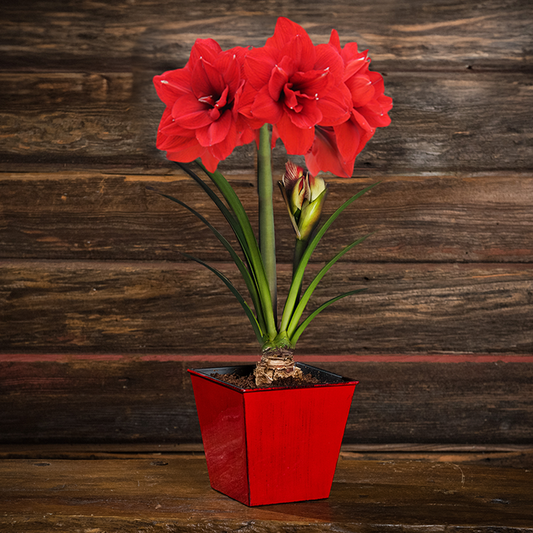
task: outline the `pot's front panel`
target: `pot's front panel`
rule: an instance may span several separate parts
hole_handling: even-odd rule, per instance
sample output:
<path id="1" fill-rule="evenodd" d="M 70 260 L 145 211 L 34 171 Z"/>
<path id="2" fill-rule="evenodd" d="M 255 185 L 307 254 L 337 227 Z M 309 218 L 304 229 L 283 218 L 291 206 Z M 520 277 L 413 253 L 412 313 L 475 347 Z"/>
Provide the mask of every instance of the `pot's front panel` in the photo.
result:
<path id="1" fill-rule="evenodd" d="M 249 467 L 250 505 L 259 505 L 327 498 L 330 492 L 343 436 L 354 391 L 355 385 L 321 387 L 305 389 L 290 389 L 249 394 L 245 394 L 246 433 Z"/>

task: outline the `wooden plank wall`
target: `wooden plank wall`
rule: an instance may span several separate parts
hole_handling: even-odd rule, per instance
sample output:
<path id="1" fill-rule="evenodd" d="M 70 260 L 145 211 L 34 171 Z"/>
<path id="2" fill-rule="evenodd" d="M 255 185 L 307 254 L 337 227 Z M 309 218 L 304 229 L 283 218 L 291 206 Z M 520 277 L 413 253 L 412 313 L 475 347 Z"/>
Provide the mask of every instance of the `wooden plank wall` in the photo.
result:
<path id="1" fill-rule="evenodd" d="M 344 42 L 354 41 L 371 52 L 372 68 L 384 74 L 387 94 L 393 97 L 392 126 L 378 131 L 357 161 L 352 180 L 331 177 L 327 213 L 366 185 L 381 180 L 328 234 L 309 271 L 314 271 L 340 247 L 371 230 L 377 233 L 350 252 L 325 280 L 312 303 L 324 302 L 346 286 L 368 288 L 363 295 L 340 302 L 322 314 L 299 343 L 297 355 L 302 360 L 360 379 L 344 442 L 354 444 L 435 444 L 492 446 L 532 444 L 533 430 L 533 140 L 532 11 L 527 0 L 469 2 L 446 0 L 425 3 L 414 0 L 334 1 L 155 0 L 106 2 L 42 0 L 30 3 L 2 2 L 0 16 L 0 442 L 199 442 L 200 437 L 186 368 L 256 360 L 258 351 L 244 314 L 215 276 L 182 258 L 179 252 L 191 252 L 236 279 L 225 252 L 200 224 L 180 208 L 146 190 L 149 185 L 179 197 L 208 214 L 215 226 L 222 222 L 196 186 L 155 148 L 155 133 L 163 109 L 150 82 L 154 75 L 184 65 L 196 37 L 215 37 L 224 48 L 239 45 L 261 46 L 273 30 L 277 16 L 284 15 L 303 25 L 316 43 L 326 42 L 334 26 Z M 249 145 L 238 150 L 221 166 L 248 209 L 255 210 L 254 153 Z M 292 233 L 280 199 L 275 200 L 281 292 L 287 285 L 290 273 Z M 272 162 L 280 176 L 286 157 L 279 146 Z"/>

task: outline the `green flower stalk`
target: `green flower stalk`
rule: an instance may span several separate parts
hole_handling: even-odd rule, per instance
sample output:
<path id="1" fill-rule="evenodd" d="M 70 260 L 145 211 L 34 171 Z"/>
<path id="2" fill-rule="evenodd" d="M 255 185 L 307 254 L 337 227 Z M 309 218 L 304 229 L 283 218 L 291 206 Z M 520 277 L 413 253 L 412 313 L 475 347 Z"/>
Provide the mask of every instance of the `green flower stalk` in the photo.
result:
<path id="1" fill-rule="evenodd" d="M 273 205 L 273 184 L 271 166 L 271 145 L 269 125 L 266 124 L 261 127 L 259 135 L 259 143 L 257 149 L 258 160 L 257 177 L 257 185 L 259 200 L 259 225 L 260 247 L 265 269 L 266 276 L 270 287 L 272 306 L 275 320 L 277 317 L 277 283 L 276 266 L 275 233 Z"/>

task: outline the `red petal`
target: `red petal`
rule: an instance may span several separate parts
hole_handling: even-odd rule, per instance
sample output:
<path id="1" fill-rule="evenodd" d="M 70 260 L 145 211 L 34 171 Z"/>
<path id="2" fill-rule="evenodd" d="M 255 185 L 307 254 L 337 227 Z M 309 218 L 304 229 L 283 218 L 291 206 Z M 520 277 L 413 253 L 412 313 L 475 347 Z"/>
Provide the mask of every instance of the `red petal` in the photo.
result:
<path id="1" fill-rule="evenodd" d="M 285 85 L 288 81 L 288 73 L 277 65 L 273 69 L 268 85 L 270 98 L 271 97 L 274 101 L 278 101 L 281 93 Z"/>
<path id="2" fill-rule="evenodd" d="M 219 108 L 221 109 L 227 105 L 229 98 L 229 88 L 230 87 L 226 86 L 215 105 Z"/>
<path id="3" fill-rule="evenodd" d="M 368 71 L 368 62 L 365 56 L 358 59 L 354 59 L 345 64 L 345 72 L 343 78 L 344 81 L 349 80 L 353 76 L 359 73 L 362 74 L 366 74 Z"/>
<path id="4" fill-rule="evenodd" d="M 328 171 L 340 177 L 352 177 L 354 161 L 342 161 L 336 145 L 336 140 L 333 130 L 317 127 L 314 142 L 311 150 L 305 157 L 307 166 L 310 174 L 315 175 L 322 171 Z"/>
<path id="5" fill-rule="evenodd" d="M 237 141 L 237 145 L 239 146 L 248 144 L 254 141 L 256 136 L 256 132 L 255 130 L 250 128 L 246 128 L 239 132 Z"/>
<path id="6" fill-rule="evenodd" d="M 340 54 L 341 50 L 341 49 L 339 36 L 337 30 L 333 29 L 330 36 L 329 44 L 335 47 Z"/>
<path id="7" fill-rule="evenodd" d="M 286 109 L 295 111 L 296 112 L 301 112 L 302 106 L 298 100 L 298 96 L 301 96 L 301 100 L 305 97 L 296 93 L 290 89 L 290 85 L 286 85 L 284 88 L 284 96 L 283 103 Z"/>
<path id="8" fill-rule="evenodd" d="M 188 94 L 176 100 L 176 101 L 172 109 L 173 118 L 183 127 L 193 129 L 205 126 L 212 122 L 212 120 L 209 116 L 209 111 L 210 107 L 198 101 L 192 94 Z"/>
<path id="9" fill-rule="evenodd" d="M 219 160 L 224 160 L 232 153 L 235 148 L 237 144 L 238 139 L 237 132 L 235 125 L 232 120 L 229 124 L 230 126 L 228 130 L 224 139 L 219 143 L 215 144 L 209 148 L 209 152 L 216 158 Z"/>
<path id="10" fill-rule="evenodd" d="M 304 129 L 296 127 L 286 113 L 277 124 L 277 131 L 286 148 L 287 153 L 297 155 L 303 155 L 310 149 L 314 138 L 314 128 Z"/>
<path id="11" fill-rule="evenodd" d="M 276 101 L 274 101 L 270 96 L 266 85 L 257 95 L 251 108 L 252 116 L 256 119 L 272 124 L 276 124 L 283 116 L 283 106 Z"/>
<path id="12" fill-rule="evenodd" d="M 341 82 L 344 74 L 344 63 L 340 54 L 329 44 L 323 44 L 315 46 L 317 57 L 314 69 L 318 70 L 329 69 L 330 75 L 336 83 Z"/>
<path id="13" fill-rule="evenodd" d="M 255 129 L 260 128 L 264 123 L 264 121 L 259 119 L 255 119 L 251 113 L 251 109 L 255 98 L 257 96 L 257 92 L 250 84 L 246 84 L 239 92 L 238 90 L 234 103 L 234 110 L 246 123 L 250 128 Z"/>
<path id="14" fill-rule="evenodd" d="M 194 67 L 201 57 L 207 61 L 213 63 L 218 55 L 222 50 L 219 44 L 215 40 L 211 39 L 197 39 L 191 50 L 189 61 L 190 66 Z"/>
<path id="15" fill-rule="evenodd" d="M 385 127 L 389 125 L 391 121 L 390 117 L 385 113 L 381 112 L 381 108 L 375 109 L 371 109 L 367 106 L 357 110 L 367 121 L 369 125 L 373 128 L 381 127 Z"/>
<path id="16" fill-rule="evenodd" d="M 210 63 L 201 58 L 192 73 L 192 88 L 194 93 L 197 98 L 210 95 L 216 98 L 222 93 L 226 85 L 222 76 L 218 70 Z"/>
<path id="17" fill-rule="evenodd" d="M 175 137 L 173 136 L 182 137 L 195 137 L 195 133 L 194 130 L 188 129 L 180 126 L 171 118 L 171 120 L 163 122 L 162 119 L 158 132 L 169 137 Z"/>
<path id="18" fill-rule="evenodd" d="M 287 73 L 288 78 L 290 78 L 297 72 L 297 68 L 298 68 L 294 60 L 294 59 L 289 56 L 285 55 L 286 56 L 283 56 L 279 62 L 279 67 L 284 71 Z"/>
<path id="19" fill-rule="evenodd" d="M 361 128 L 362 129 L 369 132 L 373 134 L 375 131 L 375 127 L 372 127 L 368 122 L 366 118 L 357 110 L 353 109 L 352 112 L 352 118 Z"/>
<path id="20" fill-rule="evenodd" d="M 201 145 L 205 147 L 208 147 L 221 142 L 225 139 L 229 131 L 233 121 L 231 112 L 225 111 L 218 120 L 203 128 L 198 128 L 196 131 L 196 137 Z"/>
<path id="21" fill-rule="evenodd" d="M 196 141 L 193 145 L 184 147 L 183 149 L 171 150 L 167 150 L 167 157 L 169 160 L 181 162 L 189 162 L 193 161 L 199 157 L 206 153 L 205 148 L 201 147 Z"/>
<path id="22" fill-rule="evenodd" d="M 326 95 L 322 97 L 318 100 L 318 106 L 322 113 L 323 117 L 320 124 L 324 126 L 332 126 L 343 122 L 349 118 L 351 109 L 352 108 L 350 92 L 344 84 L 340 84 L 339 86 L 331 87 Z"/>
<path id="23" fill-rule="evenodd" d="M 251 85 L 257 90 L 259 90 L 268 83 L 273 69 L 280 58 L 277 50 L 265 48 L 255 49 L 251 50 L 247 55 L 244 62 L 244 70 L 246 78 Z"/>
<path id="24" fill-rule="evenodd" d="M 299 71 L 300 70 L 305 71 L 313 68 L 316 56 L 313 44 L 306 31 L 299 25 L 288 19 L 283 17 L 279 17 L 276 24 L 274 34 L 271 38 L 267 39 L 265 48 L 270 47 L 274 48 L 293 59 Z"/>
<path id="25" fill-rule="evenodd" d="M 239 88 L 241 84 L 241 64 L 236 54 L 232 50 L 219 55 L 215 63 L 215 68 L 221 73 L 225 86 L 229 88 L 230 99 L 232 99 Z"/>
<path id="26" fill-rule="evenodd" d="M 291 121 L 297 128 L 306 129 L 312 128 L 322 120 L 322 114 L 315 99 L 311 100 L 300 97 L 298 100 L 301 108 L 300 112 L 295 112 L 291 110 L 287 110 L 286 113 L 289 117 Z"/>
<path id="27" fill-rule="evenodd" d="M 345 82 L 351 93 L 353 105 L 355 107 L 362 107 L 371 101 L 375 94 L 375 89 L 370 79 L 366 76 L 354 76 Z"/>
<path id="28" fill-rule="evenodd" d="M 208 150 L 204 149 L 205 150 L 201 156 L 200 155 L 202 162 L 209 172 L 215 172 L 217 168 L 218 164 L 221 159 L 218 159 L 209 152 Z"/>
<path id="29" fill-rule="evenodd" d="M 190 73 L 189 69 L 180 69 L 167 72 L 159 76 L 154 76 L 154 86 L 159 97 L 167 106 L 171 106 L 177 98 L 191 91 L 190 82 Z"/>
<path id="30" fill-rule="evenodd" d="M 363 147 L 360 147 L 361 131 L 357 123 L 351 120 L 349 120 L 344 123 L 333 128 L 335 135 L 335 141 L 340 158 L 341 161 L 347 161 L 354 160 Z"/>
<path id="31" fill-rule="evenodd" d="M 297 69 L 304 72 L 313 68 L 316 60 L 316 53 L 314 45 L 305 31 L 303 34 L 299 34 L 292 38 L 283 48 L 283 53 L 292 59 Z"/>
<path id="32" fill-rule="evenodd" d="M 380 104 L 383 113 L 386 113 L 391 110 L 393 106 L 393 102 L 392 98 L 382 94 L 375 100 Z"/>
<path id="33" fill-rule="evenodd" d="M 161 133 L 158 137 L 156 147 L 161 150 L 169 152 L 177 152 L 190 149 L 197 146 L 200 146 L 198 142 L 195 137 L 189 137 L 167 136 Z"/>
<path id="34" fill-rule="evenodd" d="M 323 95 L 330 84 L 330 72 L 326 69 L 324 70 L 313 70 L 305 72 L 297 72 L 289 79 L 294 89 L 313 97 Z"/>
<path id="35" fill-rule="evenodd" d="M 277 20 L 273 36 L 267 39 L 266 46 L 272 46 L 281 50 L 283 50 L 286 44 L 299 34 L 303 34 L 307 35 L 305 31 L 301 26 L 290 20 L 284 17 L 279 17 Z"/>

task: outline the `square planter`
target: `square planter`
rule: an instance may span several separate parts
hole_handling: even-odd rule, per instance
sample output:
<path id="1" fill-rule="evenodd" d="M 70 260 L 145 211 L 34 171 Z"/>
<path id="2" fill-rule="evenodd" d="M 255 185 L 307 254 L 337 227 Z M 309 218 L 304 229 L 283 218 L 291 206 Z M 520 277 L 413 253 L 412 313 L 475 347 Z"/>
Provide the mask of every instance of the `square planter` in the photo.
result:
<path id="1" fill-rule="evenodd" d="M 297 363 L 301 369 L 320 378 L 327 378 L 329 383 L 293 388 L 285 387 L 250 389 L 242 389 L 212 377 L 214 373 L 248 375 L 255 365 L 245 366 L 188 370 L 191 376 L 210 481 L 212 488 L 248 506 L 253 506 L 327 498 L 330 492 L 343 436 L 355 387 L 358 382 L 308 365 Z"/>

